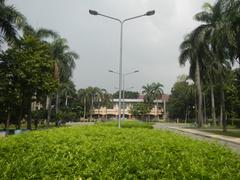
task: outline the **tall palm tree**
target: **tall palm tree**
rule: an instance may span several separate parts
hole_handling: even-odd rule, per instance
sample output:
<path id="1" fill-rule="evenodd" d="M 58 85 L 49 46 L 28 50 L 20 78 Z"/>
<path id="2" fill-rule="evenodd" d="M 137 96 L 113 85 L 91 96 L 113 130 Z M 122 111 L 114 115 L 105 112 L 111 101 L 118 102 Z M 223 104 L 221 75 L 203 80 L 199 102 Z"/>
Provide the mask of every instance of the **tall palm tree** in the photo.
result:
<path id="1" fill-rule="evenodd" d="M 206 43 L 209 50 L 208 54 L 212 54 L 212 63 L 209 63 L 208 69 L 210 69 L 210 73 L 216 74 L 220 83 L 221 98 L 221 119 L 223 119 L 223 131 L 226 131 L 226 122 L 225 109 L 224 84 L 224 80 L 225 74 L 224 76 L 225 69 L 228 65 L 229 62 L 233 63 L 231 52 L 228 48 L 232 49 L 233 41 L 232 31 L 229 27 L 228 21 L 225 16 L 226 8 L 226 1 L 220 0 L 213 6 L 211 4 L 207 3 L 204 4 L 204 11 L 201 12 L 195 15 L 196 20 L 204 23 L 198 27 L 196 31 L 203 36 L 203 39 L 207 39 Z M 211 92 L 212 96 L 212 107 L 214 101 L 213 96 L 213 92 Z M 211 91 L 213 91 L 213 87 L 211 87 Z M 212 75 L 214 74 L 210 74 L 210 76 Z M 210 81 L 212 84 L 211 80 Z M 214 118 L 214 113 L 213 116 Z"/>
<path id="2" fill-rule="evenodd" d="M 101 105 L 101 106 L 106 107 L 106 117 L 105 117 L 107 120 L 107 109 L 112 105 L 111 101 L 112 102 L 111 100 L 113 99 L 111 94 L 108 93 L 106 89 L 102 89 L 101 92 L 102 90 Z"/>
<path id="3" fill-rule="evenodd" d="M 1 44 L 1 43 L 6 42 L 9 44 L 10 44 L 16 41 L 19 37 L 18 30 L 22 27 L 23 27 L 26 22 L 26 20 L 24 16 L 12 5 L 6 5 L 6 1 L 4 0 L 0 0 L 0 46 Z"/>
<path id="4" fill-rule="evenodd" d="M 86 119 L 87 104 L 87 103 L 89 96 L 88 91 L 85 89 L 79 89 L 78 92 L 78 97 L 80 100 L 81 101 L 82 101 L 84 107 L 84 111 L 83 118 Z"/>
<path id="5" fill-rule="evenodd" d="M 92 120 L 92 117 L 94 109 L 94 105 L 95 103 L 99 104 L 99 102 L 102 96 L 102 92 L 100 88 L 96 87 L 88 87 L 86 90 L 88 95 L 91 102 L 90 105 L 91 103 L 90 108 L 90 120 Z"/>
<path id="6" fill-rule="evenodd" d="M 54 70 L 54 79 L 60 83 L 64 81 L 67 81 L 72 76 L 73 70 L 75 67 L 75 59 L 78 59 L 78 54 L 70 50 L 69 45 L 68 47 L 66 39 L 62 38 L 57 38 L 59 39 L 54 40 L 51 45 L 52 47 L 52 54 L 54 61 L 55 59 Z M 59 95 L 57 90 L 56 97 L 56 113 L 58 113 L 59 99 Z"/>
<path id="7" fill-rule="evenodd" d="M 201 51 L 202 49 L 200 44 L 199 43 L 199 39 L 198 34 L 195 33 L 197 32 L 193 32 L 184 38 L 186 39 L 181 43 L 180 48 L 181 53 L 179 57 L 179 61 L 180 65 L 185 65 L 185 64 L 188 60 L 190 64 L 190 72 L 189 74 L 191 78 L 195 81 L 197 87 L 198 101 L 198 116 L 197 118 L 198 122 L 198 126 L 199 128 L 202 127 L 203 123 L 203 115 L 202 104 L 203 106 L 202 97 L 202 89 L 201 80 L 200 65 L 201 67 L 203 66 L 201 54 L 202 53 Z"/>
<path id="8" fill-rule="evenodd" d="M 69 106 L 68 105 L 68 101 L 69 97 L 72 98 L 73 98 L 73 95 L 74 97 L 76 91 L 74 83 L 70 80 L 64 82 L 62 82 L 59 87 L 59 94 L 60 96 L 65 98 L 65 107 Z"/>
<path id="9" fill-rule="evenodd" d="M 153 91 L 154 99 L 157 100 L 157 117 L 159 120 L 158 111 L 158 101 L 162 96 L 164 92 L 163 91 L 163 85 L 160 83 L 154 83 L 152 84 L 153 88 Z"/>

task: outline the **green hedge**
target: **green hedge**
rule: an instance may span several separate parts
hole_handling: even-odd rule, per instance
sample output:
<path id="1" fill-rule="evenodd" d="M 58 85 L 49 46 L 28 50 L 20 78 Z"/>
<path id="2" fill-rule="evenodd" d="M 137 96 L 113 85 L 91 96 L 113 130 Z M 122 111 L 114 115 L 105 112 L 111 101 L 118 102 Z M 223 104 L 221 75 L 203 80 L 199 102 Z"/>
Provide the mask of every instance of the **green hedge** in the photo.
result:
<path id="1" fill-rule="evenodd" d="M 145 179 L 151 178 L 156 179 L 236 179 L 240 179 L 240 157 L 229 150 L 218 145 L 190 139 L 170 132 L 141 128 L 127 128 L 119 129 L 114 127 L 98 126 L 78 126 L 80 127 L 57 128 L 44 131 L 36 131 L 0 139 L 0 178 L 5 179 L 78 179 Z"/>
<path id="2" fill-rule="evenodd" d="M 121 124 L 120 122 L 121 128 L 142 128 L 153 129 L 153 123 L 148 123 L 135 120 L 121 120 Z M 118 127 L 118 120 L 113 120 L 111 121 L 98 123 L 98 125 L 103 126 L 114 127 Z"/>

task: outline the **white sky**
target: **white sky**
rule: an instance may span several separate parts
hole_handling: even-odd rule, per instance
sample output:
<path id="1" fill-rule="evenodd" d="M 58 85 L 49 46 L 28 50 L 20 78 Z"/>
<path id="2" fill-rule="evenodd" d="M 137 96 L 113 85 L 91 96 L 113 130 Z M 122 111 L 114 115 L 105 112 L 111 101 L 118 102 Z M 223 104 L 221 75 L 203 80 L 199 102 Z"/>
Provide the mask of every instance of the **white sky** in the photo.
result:
<path id="1" fill-rule="evenodd" d="M 141 91 L 141 87 L 148 83 L 155 82 L 159 82 L 163 84 L 165 93 L 170 93 L 172 87 L 178 75 L 184 74 L 188 74 L 188 67 L 182 68 L 178 64 L 179 46 L 184 36 L 196 27 L 197 25 L 193 18 L 196 13 L 200 11 L 204 2 L 214 2 L 214 0 L 100 0 L 9 0 L 7 4 L 12 4 L 26 16 L 30 24 L 36 28 L 42 27 L 57 31 L 62 37 L 66 38 L 71 49 L 80 54 L 80 59 L 76 61 L 76 67 L 73 78 L 77 88 L 85 88 L 89 86 L 97 86 L 106 89 L 111 92 L 115 91 L 114 87 L 118 87 L 118 76 L 107 71 L 110 69 L 118 71 L 119 67 L 119 51 L 120 27 L 119 23 L 110 20 L 99 16 L 93 16 L 88 13 L 88 9 L 94 9 L 101 13 L 122 19 L 142 14 L 149 10 L 155 9 L 156 13 L 154 16 L 144 17 L 127 22 L 124 27 L 123 69 L 125 73 L 138 69 L 140 72 L 127 77 L 125 87 L 127 88 L 133 86 L 135 91 Z"/>

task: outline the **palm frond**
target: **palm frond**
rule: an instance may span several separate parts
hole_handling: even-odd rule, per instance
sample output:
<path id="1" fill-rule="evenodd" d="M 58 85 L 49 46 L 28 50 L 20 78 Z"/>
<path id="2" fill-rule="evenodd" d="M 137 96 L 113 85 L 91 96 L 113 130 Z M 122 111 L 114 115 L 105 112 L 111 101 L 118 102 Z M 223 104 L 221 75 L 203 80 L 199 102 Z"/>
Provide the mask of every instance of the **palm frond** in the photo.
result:
<path id="1" fill-rule="evenodd" d="M 211 13 L 204 11 L 203 12 L 197 13 L 194 17 L 195 20 L 202 22 L 207 23 L 211 22 L 212 17 L 213 18 Z"/>
<path id="2" fill-rule="evenodd" d="M 49 38 L 50 37 L 55 39 L 59 38 L 59 36 L 57 32 L 47 29 L 41 28 L 36 31 L 37 33 L 36 32 L 37 37 L 42 38 Z"/>

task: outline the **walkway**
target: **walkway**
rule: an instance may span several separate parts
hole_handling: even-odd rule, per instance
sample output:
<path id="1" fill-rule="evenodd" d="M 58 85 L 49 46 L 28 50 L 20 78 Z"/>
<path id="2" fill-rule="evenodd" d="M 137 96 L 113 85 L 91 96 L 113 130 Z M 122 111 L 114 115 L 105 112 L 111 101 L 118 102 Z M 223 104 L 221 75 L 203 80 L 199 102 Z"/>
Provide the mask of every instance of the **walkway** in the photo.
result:
<path id="1" fill-rule="evenodd" d="M 235 152 L 240 153 L 240 138 L 233 137 L 220 135 L 215 134 L 206 132 L 204 132 L 194 129 L 184 128 L 177 124 L 158 123 L 154 125 L 155 130 L 156 129 L 161 129 L 173 131 L 191 137 L 195 139 L 205 140 L 213 142 L 217 142 L 232 149 Z"/>

